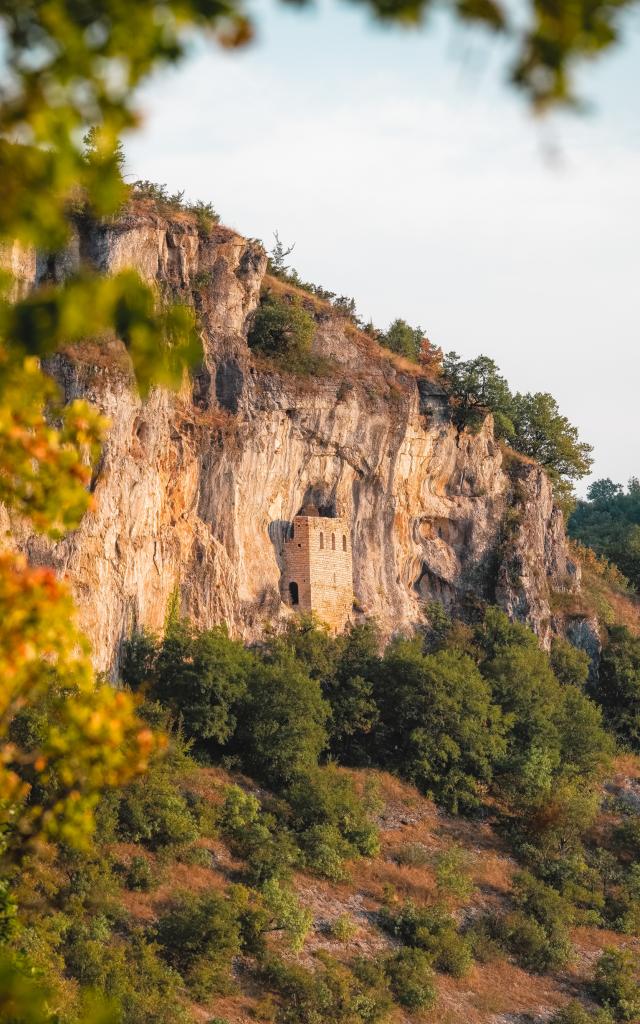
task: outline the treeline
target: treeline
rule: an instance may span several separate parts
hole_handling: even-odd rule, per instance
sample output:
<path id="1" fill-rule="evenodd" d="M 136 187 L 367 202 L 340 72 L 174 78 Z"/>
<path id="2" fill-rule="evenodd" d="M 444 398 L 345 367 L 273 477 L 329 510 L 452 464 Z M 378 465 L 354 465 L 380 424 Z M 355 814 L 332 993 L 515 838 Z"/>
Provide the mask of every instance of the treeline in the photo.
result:
<path id="1" fill-rule="evenodd" d="M 568 528 L 570 536 L 591 548 L 616 566 L 630 582 L 637 591 L 640 587 L 640 481 L 636 478 L 631 479 L 626 488 L 607 478 L 595 481 L 588 489 L 586 500 L 579 500 L 569 521 Z"/>

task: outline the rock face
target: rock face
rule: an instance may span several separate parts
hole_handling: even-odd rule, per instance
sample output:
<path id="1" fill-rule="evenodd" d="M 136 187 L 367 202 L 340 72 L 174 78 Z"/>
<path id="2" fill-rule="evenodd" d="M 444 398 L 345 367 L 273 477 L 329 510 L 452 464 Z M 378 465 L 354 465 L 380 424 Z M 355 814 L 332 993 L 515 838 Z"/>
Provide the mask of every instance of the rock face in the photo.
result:
<path id="1" fill-rule="evenodd" d="M 194 304 L 202 326 L 204 363 L 177 395 L 156 389 L 143 403 L 134 391 L 126 353 L 120 343 L 81 345 L 55 357 L 50 367 L 68 398 L 86 397 L 111 417 L 112 428 L 93 482 L 94 506 L 77 531 L 53 546 L 31 536 L 20 539 L 33 560 L 51 562 L 71 581 L 98 668 L 115 670 L 122 641 L 136 627 L 161 628 L 172 599 L 202 627 L 226 620 L 232 632 L 249 639 L 258 635 L 267 621 L 290 613 L 284 570 L 284 543 L 294 517 L 307 502 L 338 515 L 349 524 L 353 567 L 354 613 L 375 616 L 386 634 L 424 620 L 424 603 L 435 598 L 461 610 L 479 600 L 495 600 L 512 615 L 529 622 L 547 645 L 551 636 L 550 590 L 579 586 L 577 570 L 568 558 L 560 513 L 554 508 L 549 482 L 538 466 L 506 455 L 495 440 L 490 417 L 477 434 L 459 433 L 451 421 L 446 396 L 438 385 L 396 366 L 376 345 L 331 310 L 309 299 L 317 324 L 314 348 L 331 362 L 326 375 L 309 379 L 285 374 L 252 357 L 246 342 L 247 321 L 258 302 L 267 259 L 259 245 L 219 227 L 205 238 L 191 221 L 168 221 L 147 210 L 106 226 L 81 225 L 67 254 L 53 261 L 20 259 L 34 280 L 63 275 L 84 259 L 109 272 L 132 266 L 164 292 Z"/>

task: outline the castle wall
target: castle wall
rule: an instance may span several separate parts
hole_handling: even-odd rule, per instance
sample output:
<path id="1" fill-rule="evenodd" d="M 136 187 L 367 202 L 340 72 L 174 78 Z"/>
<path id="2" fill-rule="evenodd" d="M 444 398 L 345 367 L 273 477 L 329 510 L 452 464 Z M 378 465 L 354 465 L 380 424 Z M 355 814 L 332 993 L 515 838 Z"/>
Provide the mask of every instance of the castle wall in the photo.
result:
<path id="1" fill-rule="evenodd" d="M 297 584 L 298 598 L 297 611 L 312 612 L 335 631 L 341 631 L 350 619 L 353 604 L 352 559 L 350 532 L 347 524 L 343 519 L 315 516 L 296 516 L 293 525 L 293 536 L 285 543 L 285 593 L 291 601 L 290 583 Z"/>

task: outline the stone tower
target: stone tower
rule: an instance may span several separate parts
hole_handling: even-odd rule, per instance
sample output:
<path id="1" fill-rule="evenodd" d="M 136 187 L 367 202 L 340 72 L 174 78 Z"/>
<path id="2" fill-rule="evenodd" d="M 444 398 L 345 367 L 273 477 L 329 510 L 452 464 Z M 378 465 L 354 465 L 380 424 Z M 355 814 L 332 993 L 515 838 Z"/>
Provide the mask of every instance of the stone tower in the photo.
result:
<path id="1" fill-rule="evenodd" d="M 344 519 L 320 516 L 314 508 L 306 507 L 294 519 L 290 536 L 285 543 L 285 569 L 284 588 L 289 603 L 296 611 L 311 612 L 337 632 L 344 628 L 351 616 L 353 603 L 352 568 L 352 556 L 349 526 Z"/>

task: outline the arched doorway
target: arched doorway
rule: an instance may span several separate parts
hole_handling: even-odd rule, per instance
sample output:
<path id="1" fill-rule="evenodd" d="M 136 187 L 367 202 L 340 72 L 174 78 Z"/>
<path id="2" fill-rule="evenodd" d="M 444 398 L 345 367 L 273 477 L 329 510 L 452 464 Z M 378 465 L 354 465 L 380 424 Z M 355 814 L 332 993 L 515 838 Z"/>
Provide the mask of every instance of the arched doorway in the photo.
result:
<path id="1" fill-rule="evenodd" d="M 291 603 L 294 607 L 299 604 L 299 591 L 298 584 L 292 580 L 289 584 L 289 592 Z"/>

